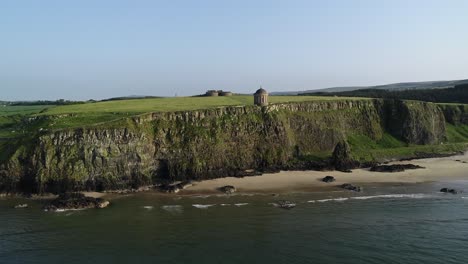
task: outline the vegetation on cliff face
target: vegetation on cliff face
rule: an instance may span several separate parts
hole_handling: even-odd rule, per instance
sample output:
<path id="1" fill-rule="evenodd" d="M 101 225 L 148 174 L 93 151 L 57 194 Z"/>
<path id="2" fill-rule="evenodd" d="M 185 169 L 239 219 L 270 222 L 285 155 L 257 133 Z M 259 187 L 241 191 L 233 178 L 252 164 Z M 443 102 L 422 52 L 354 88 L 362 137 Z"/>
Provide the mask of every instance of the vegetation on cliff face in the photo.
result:
<path id="1" fill-rule="evenodd" d="M 2 154 L 0 158 L 0 189 L 4 191 L 22 190 L 32 192 L 60 192 L 66 190 L 97 190 L 126 188 L 178 180 L 205 179 L 218 177 L 243 175 L 251 171 L 273 170 L 294 167 L 295 161 L 329 157 L 338 142 L 345 141 L 349 143 L 353 158 L 363 161 L 404 156 L 410 153 L 459 149 L 464 147 L 463 139 L 453 140 L 451 135 L 452 127 L 446 128 L 444 115 L 448 112 L 435 104 L 418 102 L 407 102 L 380 100 L 349 100 L 342 99 L 304 102 L 275 103 L 266 107 L 246 106 L 235 106 L 186 111 L 147 113 L 77 128 L 73 126 L 60 129 L 42 129 L 56 119 L 41 114 L 24 121 L 32 128 L 30 133 L 1 142 Z M 453 144 L 439 145 L 449 139 Z M 62 107 L 78 107 L 84 105 L 71 105 Z"/>

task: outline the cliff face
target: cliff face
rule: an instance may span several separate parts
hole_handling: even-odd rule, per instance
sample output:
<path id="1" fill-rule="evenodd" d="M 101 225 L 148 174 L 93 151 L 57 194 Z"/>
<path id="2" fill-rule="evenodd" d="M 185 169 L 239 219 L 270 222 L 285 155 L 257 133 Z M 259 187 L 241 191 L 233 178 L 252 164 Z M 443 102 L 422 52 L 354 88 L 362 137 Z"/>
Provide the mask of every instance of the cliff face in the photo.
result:
<path id="1" fill-rule="evenodd" d="M 468 107 L 465 105 L 461 105 L 445 104 L 447 105 L 442 105 L 440 106 L 443 111 L 446 121 L 454 125 L 468 125 Z"/>
<path id="2" fill-rule="evenodd" d="M 148 114 L 134 117 L 113 126 L 58 131 L 42 134 L 17 147 L 9 157 L 0 163 L 0 191 L 20 190 L 33 192 L 75 190 L 96 190 L 126 188 L 167 181 L 211 178 L 240 175 L 249 170 L 258 170 L 284 167 L 295 157 L 321 152 L 331 152 L 338 142 L 344 140 L 350 135 L 364 135 L 377 141 L 387 132 L 402 140 L 414 144 L 436 144 L 445 139 L 445 120 L 442 112 L 435 104 L 416 102 L 400 102 L 376 100 L 358 100 L 353 101 L 332 101 L 274 104 L 266 107 L 244 106 L 182 112 Z"/>
<path id="3" fill-rule="evenodd" d="M 389 133 L 398 138 L 400 138 L 404 141 L 411 144 L 435 144 L 441 142 L 445 139 L 445 118 L 440 108 L 433 104 L 414 101 L 386 101 L 383 105 L 384 113 L 381 115 L 385 123 L 384 127 Z"/>

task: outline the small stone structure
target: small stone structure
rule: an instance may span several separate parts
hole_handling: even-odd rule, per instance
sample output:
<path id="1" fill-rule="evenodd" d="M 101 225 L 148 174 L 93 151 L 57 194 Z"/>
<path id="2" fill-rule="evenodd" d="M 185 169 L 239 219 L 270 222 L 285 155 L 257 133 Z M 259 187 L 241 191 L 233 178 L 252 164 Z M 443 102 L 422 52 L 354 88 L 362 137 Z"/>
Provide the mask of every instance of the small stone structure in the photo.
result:
<path id="1" fill-rule="evenodd" d="M 232 92 L 228 91 L 222 91 L 218 94 L 221 96 L 231 96 L 234 94 Z"/>
<path id="2" fill-rule="evenodd" d="M 217 90 L 208 90 L 205 94 L 205 96 L 232 96 L 233 94 L 233 93 L 229 91 Z"/>
<path id="3" fill-rule="evenodd" d="M 268 105 L 268 94 L 266 90 L 260 87 L 261 88 L 257 90 L 254 95 L 254 104 L 260 106 L 264 106 Z"/>
<path id="4" fill-rule="evenodd" d="M 205 95 L 208 96 L 218 96 L 219 94 L 217 90 L 208 90 Z"/>

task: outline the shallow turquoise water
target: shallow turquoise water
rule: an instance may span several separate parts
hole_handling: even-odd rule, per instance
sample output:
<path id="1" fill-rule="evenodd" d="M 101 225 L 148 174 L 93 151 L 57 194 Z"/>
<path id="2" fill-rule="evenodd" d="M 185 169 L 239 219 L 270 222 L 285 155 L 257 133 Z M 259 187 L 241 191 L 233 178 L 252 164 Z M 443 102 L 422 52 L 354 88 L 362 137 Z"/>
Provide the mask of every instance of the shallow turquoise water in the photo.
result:
<path id="1" fill-rule="evenodd" d="M 23 200 L 0 199 L 0 263 L 465 263 L 468 258 L 468 199 L 463 195 L 445 195 L 436 192 L 442 184 L 366 188 L 364 193 L 355 194 L 346 192 L 297 194 L 274 197 L 269 195 L 218 197 L 183 197 L 142 194 L 113 200 L 112 206 L 107 209 L 53 213 L 40 211 L 41 203 L 37 201 L 27 201 L 32 207 L 25 209 L 12 209 L 13 205 Z M 298 203 L 297 207 L 291 210 L 280 209 L 269 204 L 279 199 L 287 199 Z M 214 205 L 206 209 L 195 208 L 193 204 Z M 458 182 L 451 185 L 468 189 L 466 183 Z"/>

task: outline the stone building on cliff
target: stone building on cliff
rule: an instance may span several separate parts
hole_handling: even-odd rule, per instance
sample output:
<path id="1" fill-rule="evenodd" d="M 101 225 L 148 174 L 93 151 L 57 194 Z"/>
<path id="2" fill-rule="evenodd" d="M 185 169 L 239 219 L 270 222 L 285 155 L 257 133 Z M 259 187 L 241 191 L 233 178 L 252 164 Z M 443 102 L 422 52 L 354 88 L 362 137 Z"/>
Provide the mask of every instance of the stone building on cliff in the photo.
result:
<path id="1" fill-rule="evenodd" d="M 254 104 L 260 106 L 264 106 L 268 105 L 268 94 L 266 90 L 260 87 L 261 88 L 257 90 L 254 95 Z"/>

